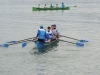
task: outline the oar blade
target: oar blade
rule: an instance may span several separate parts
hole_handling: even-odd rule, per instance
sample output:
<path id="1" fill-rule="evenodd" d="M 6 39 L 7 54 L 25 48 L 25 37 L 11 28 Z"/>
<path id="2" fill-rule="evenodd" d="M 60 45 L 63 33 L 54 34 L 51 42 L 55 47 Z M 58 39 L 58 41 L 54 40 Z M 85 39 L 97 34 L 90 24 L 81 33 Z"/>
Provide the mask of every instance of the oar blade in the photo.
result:
<path id="1" fill-rule="evenodd" d="M 22 48 L 24 48 L 27 44 L 27 42 L 25 42 L 22 44 Z"/>
<path id="2" fill-rule="evenodd" d="M 79 41 L 84 43 L 85 42 L 90 42 L 86 40 L 81 40 Z"/>
<path id="3" fill-rule="evenodd" d="M 76 46 L 83 47 L 84 47 L 84 44 L 80 43 L 76 43 Z"/>
<path id="4" fill-rule="evenodd" d="M 2 47 L 8 47 L 10 45 L 8 44 L 2 44 L 4 45 L 0 45 Z"/>

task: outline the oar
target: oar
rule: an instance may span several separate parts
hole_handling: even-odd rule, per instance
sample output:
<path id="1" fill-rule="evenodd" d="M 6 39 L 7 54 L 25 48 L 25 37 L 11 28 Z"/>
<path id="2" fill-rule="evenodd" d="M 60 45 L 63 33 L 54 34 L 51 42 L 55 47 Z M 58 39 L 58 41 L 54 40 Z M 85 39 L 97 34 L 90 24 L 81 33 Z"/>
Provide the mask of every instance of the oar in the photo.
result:
<path id="1" fill-rule="evenodd" d="M 24 48 L 29 42 L 29 41 L 27 42 L 22 43 L 22 48 Z M 37 40 L 35 39 L 31 40 L 30 41 L 35 42 Z"/>
<path id="2" fill-rule="evenodd" d="M 72 7 L 78 7 L 76 5 Z"/>
<path id="3" fill-rule="evenodd" d="M 5 44 L 0 45 L 2 47 L 9 47 L 7 46 L 12 45 L 25 42 L 30 41 L 30 39 L 23 39 L 25 40 L 16 41 L 15 43 Z M 31 39 L 31 41 L 32 41 L 32 40 Z"/>
<path id="4" fill-rule="evenodd" d="M 8 43 L 14 43 L 18 41 L 8 41 L 10 42 L 5 42 Z"/>
<path id="5" fill-rule="evenodd" d="M 74 6 L 68 6 L 71 7 L 78 7 L 76 5 Z"/>
<path id="6" fill-rule="evenodd" d="M 71 7 L 78 7 L 76 5 L 74 6 L 68 6 L 64 8 Z"/>
<path id="7" fill-rule="evenodd" d="M 58 40 L 60 41 L 67 42 L 72 44 L 76 44 L 75 45 L 80 47 L 84 47 L 84 44 L 80 43 L 75 43 L 63 40 Z"/>
<path id="8" fill-rule="evenodd" d="M 3 45 L 0 45 L 2 47 L 8 47 L 10 45 L 6 44 L 1 44 Z"/>
<path id="9" fill-rule="evenodd" d="M 26 42 L 22 43 L 22 48 L 24 48 L 28 43 L 29 42 Z"/>
<path id="10" fill-rule="evenodd" d="M 90 42 L 86 40 L 84 40 L 80 39 L 82 40 L 80 40 L 73 38 L 61 35 L 59 36 L 69 38 L 75 40 L 82 42 Z"/>
<path id="11" fill-rule="evenodd" d="M 24 40 L 18 40 L 21 41 L 30 39 L 34 39 L 36 37 L 31 37 L 33 38 L 22 39 Z M 10 42 L 6 42 L 9 43 L 15 43 L 19 41 L 8 41 Z"/>
<path id="12" fill-rule="evenodd" d="M 30 41 L 22 43 L 22 48 L 24 48 L 29 42 Z M 33 42 L 37 41 L 37 40 L 35 37 L 33 40 L 29 40 Z"/>

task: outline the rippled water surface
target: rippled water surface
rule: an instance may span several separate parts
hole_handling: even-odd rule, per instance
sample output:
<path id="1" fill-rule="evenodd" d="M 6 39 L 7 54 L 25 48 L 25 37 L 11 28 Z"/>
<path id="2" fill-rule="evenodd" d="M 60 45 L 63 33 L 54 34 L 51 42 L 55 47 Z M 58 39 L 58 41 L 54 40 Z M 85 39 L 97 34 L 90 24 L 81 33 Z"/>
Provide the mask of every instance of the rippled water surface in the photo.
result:
<path id="1" fill-rule="evenodd" d="M 29 42 L 25 48 L 21 48 L 22 43 L 21 43 L 14 45 L 10 45 L 8 48 L 0 47 L 0 75 L 100 75 L 100 46 L 100 18 L 100 1 L 98 0 L 59 0 L 61 1 L 55 0 L 7 0 L 4 0 L 0 1 L 0 44 L 4 44 L 7 42 L 15 40 L 22 40 L 28 38 L 30 38 L 36 36 L 37 31 L 39 28 L 40 24 L 42 24 L 46 30 L 46 27 L 52 25 L 52 24 L 56 24 L 58 29 L 59 29 L 60 34 L 74 38 L 79 39 L 84 39 L 89 41 L 88 43 L 84 43 L 85 47 L 78 47 L 75 45 L 71 43 L 60 41 L 55 45 L 46 48 L 44 52 L 39 52 L 36 47 L 34 43 L 35 42 Z M 42 8 L 46 3 L 48 7 L 52 3 L 55 7 L 55 4 L 59 4 L 60 7 L 62 2 L 64 2 L 66 6 L 70 6 L 70 10 L 60 11 L 62 10 L 56 11 L 32 11 L 33 6 L 37 7 L 40 3 Z M 61 37 L 60 39 L 71 42 L 75 43 L 79 41 L 77 41 L 72 39 Z M 72 6 L 77 5 L 77 8 Z"/>

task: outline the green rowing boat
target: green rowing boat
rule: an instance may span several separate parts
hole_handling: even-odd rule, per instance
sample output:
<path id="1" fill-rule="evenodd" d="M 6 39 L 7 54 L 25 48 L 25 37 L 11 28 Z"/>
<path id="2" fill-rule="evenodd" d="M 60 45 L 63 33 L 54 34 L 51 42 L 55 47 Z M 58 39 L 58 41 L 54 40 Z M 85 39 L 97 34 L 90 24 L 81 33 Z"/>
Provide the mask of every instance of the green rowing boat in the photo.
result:
<path id="1" fill-rule="evenodd" d="M 44 10 L 42 11 L 51 10 L 70 10 L 70 7 L 60 8 L 42 8 L 32 7 L 32 10 L 35 11 L 39 11 Z"/>

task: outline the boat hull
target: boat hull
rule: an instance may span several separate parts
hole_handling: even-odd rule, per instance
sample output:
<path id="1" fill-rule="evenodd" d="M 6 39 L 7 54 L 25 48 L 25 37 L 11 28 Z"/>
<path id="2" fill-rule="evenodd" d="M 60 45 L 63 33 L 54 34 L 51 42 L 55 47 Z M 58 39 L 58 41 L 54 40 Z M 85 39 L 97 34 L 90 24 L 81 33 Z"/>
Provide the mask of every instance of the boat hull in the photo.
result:
<path id="1" fill-rule="evenodd" d="M 42 8 L 32 7 L 32 10 L 35 11 L 40 11 L 53 10 L 70 10 L 70 7 L 60 8 Z"/>
<path id="2" fill-rule="evenodd" d="M 53 41 L 49 43 L 42 42 L 38 41 L 35 42 L 37 48 L 39 49 L 48 47 L 48 46 L 57 44 L 59 41 L 60 40 L 56 40 L 54 41 Z"/>

